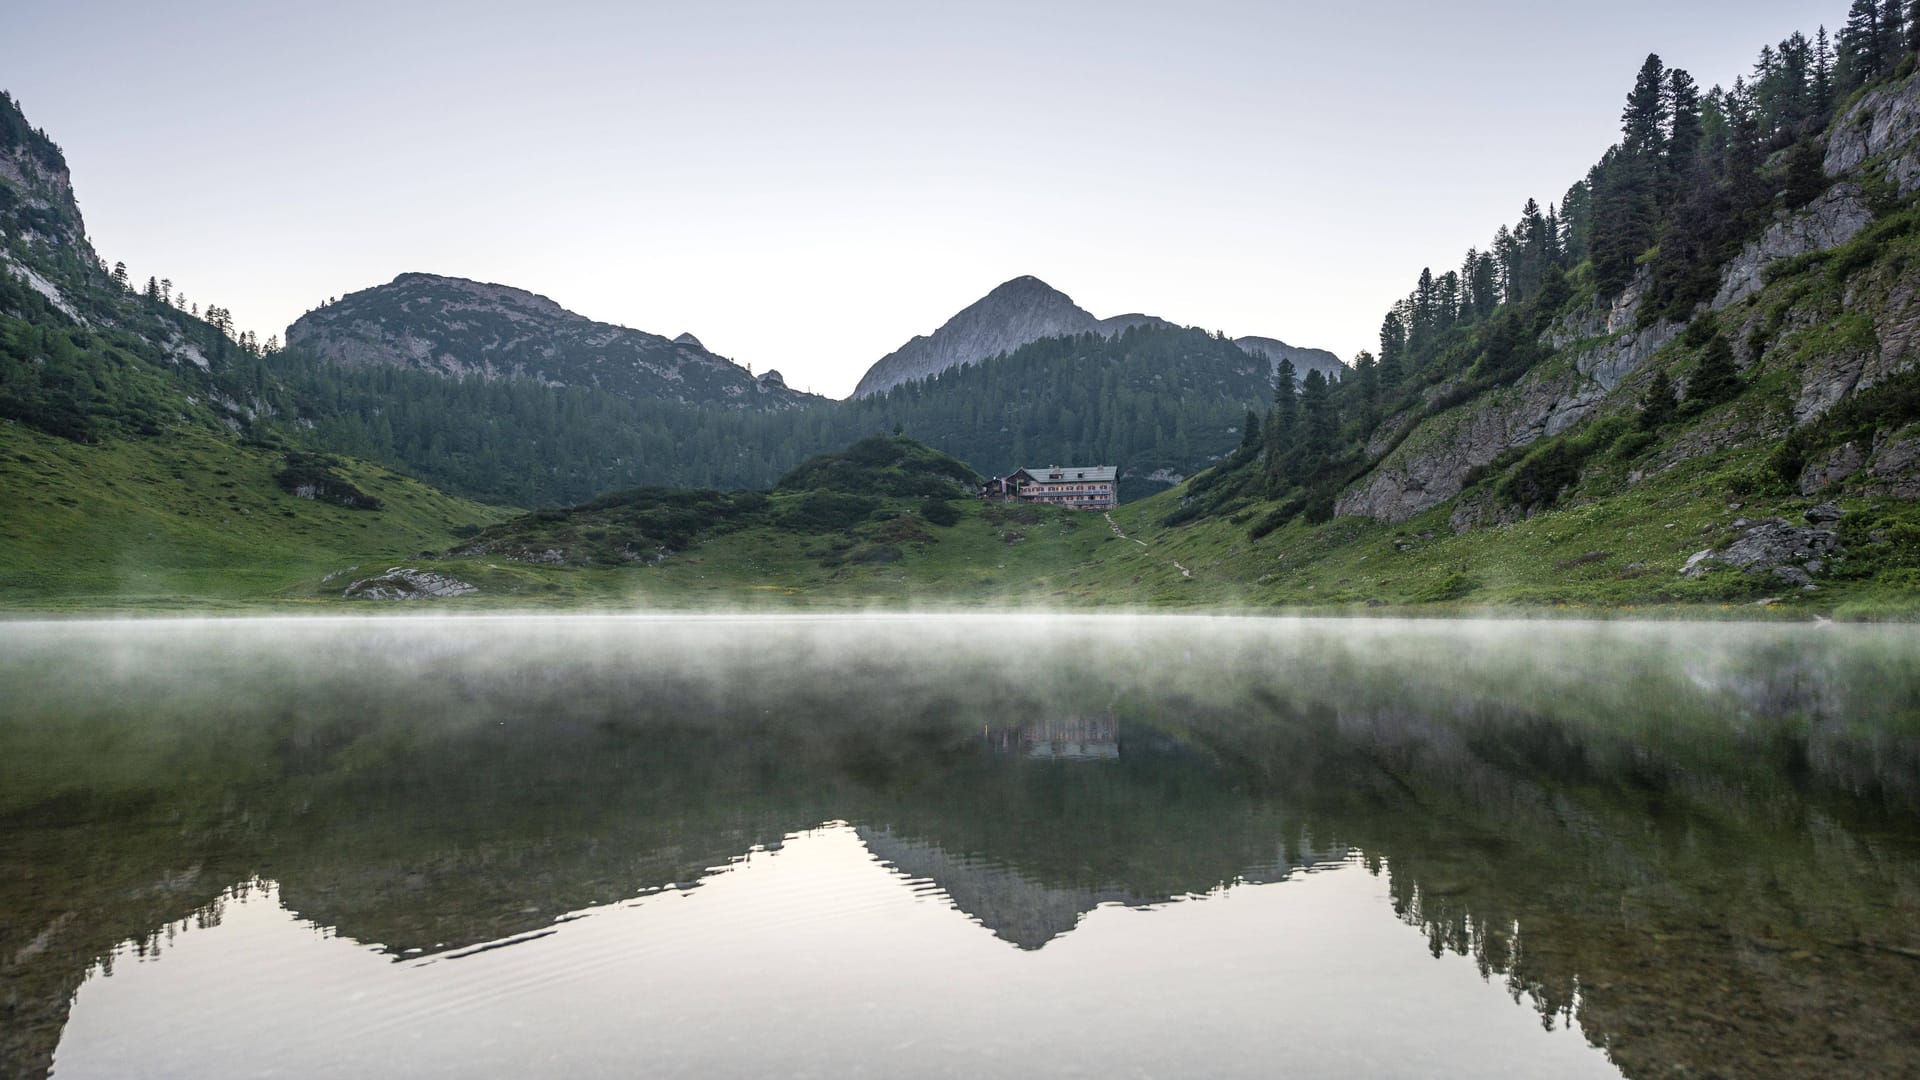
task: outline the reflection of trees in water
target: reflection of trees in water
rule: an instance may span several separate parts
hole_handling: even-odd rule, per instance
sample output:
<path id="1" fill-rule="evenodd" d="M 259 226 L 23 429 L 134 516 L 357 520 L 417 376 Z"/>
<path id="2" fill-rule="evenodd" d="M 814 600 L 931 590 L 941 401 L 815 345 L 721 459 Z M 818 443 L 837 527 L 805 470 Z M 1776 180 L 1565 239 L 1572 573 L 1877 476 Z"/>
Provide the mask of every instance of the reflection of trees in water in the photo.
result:
<path id="1" fill-rule="evenodd" d="M 1632 1075 L 1651 1075 L 1679 1062 L 1707 1075 L 1896 1075 L 1915 1069 L 1920 1028 L 1903 1003 L 1920 970 L 1904 952 L 1920 945 L 1920 874 L 1907 785 L 1910 754 L 1875 754 L 1872 738 L 1852 742 L 1838 725 L 1809 732 L 1796 717 L 1744 715 L 1740 734 L 1712 740 L 1676 727 L 1656 741 L 1554 722 L 1550 708 L 1526 713 L 1441 700 L 1424 710 L 1342 711 L 1332 727 L 1379 767 L 1381 779 L 1316 806 L 1342 825 L 1343 835 L 1386 863 L 1397 913 L 1426 935 L 1430 951 L 1465 955 L 1553 1024 L 1574 1017 Z M 1848 770 L 1822 771 L 1808 743 L 1831 745 Z M 1852 768 L 1862 761 L 1877 764 L 1867 785 Z"/>
<path id="2" fill-rule="evenodd" d="M 1143 904 L 1271 879 L 1354 848 L 1388 878 L 1396 913 L 1426 936 L 1429 952 L 1463 954 L 1552 1025 L 1574 1018 L 1636 1076 L 1687 1063 L 1699 1073 L 1899 1072 L 1920 1036 L 1900 1007 L 1920 965 L 1914 666 L 1885 642 L 1853 652 L 1783 639 L 1746 650 L 1713 634 L 1683 648 L 1659 632 L 1600 650 L 1584 628 L 1569 642 L 1537 628 L 1486 641 L 1415 630 L 1408 645 L 1363 626 L 1354 638 L 1256 632 L 1199 650 L 1154 639 L 1111 642 L 1112 662 L 1026 685 L 1001 679 L 1001 649 L 1040 649 L 1034 640 L 946 644 L 940 664 L 790 640 L 748 652 L 701 631 L 646 641 L 645 663 L 604 643 L 428 639 L 416 649 L 376 639 L 356 647 L 353 679 L 228 642 L 219 680 L 193 679 L 194 658 L 126 693 L 138 670 L 81 679 L 29 709 L 82 749 L 82 780 L 122 796 L 69 806 L 71 778 L 27 775 L 0 794 L 0 825 L 9 835 L 62 836 L 30 855 L 38 883 L 0 879 L 0 973 L 10 990 L 0 1071 L 29 1075 L 51 1049 L 73 985 L 123 939 L 162 949 L 201 911 L 216 919 L 226 883 L 271 877 L 298 914 L 389 950 L 460 947 L 525 931 L 565 912 L 699 879 L 712 867 L 826 819 L 847 819 L 1012 942 L 1043 945 L 1103 898 Z M 44 747 L 0 745 L 0 760 L 31 761 Z"/>

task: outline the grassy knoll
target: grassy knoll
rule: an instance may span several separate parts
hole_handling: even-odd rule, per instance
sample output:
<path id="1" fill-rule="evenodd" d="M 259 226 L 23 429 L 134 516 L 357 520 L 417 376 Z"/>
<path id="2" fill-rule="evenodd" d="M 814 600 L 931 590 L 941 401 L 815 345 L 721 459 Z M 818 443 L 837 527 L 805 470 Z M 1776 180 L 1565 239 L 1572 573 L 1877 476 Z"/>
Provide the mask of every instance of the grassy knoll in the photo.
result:
<path id="1" fill-rule="evenodd" d="M 168 608 L 254 603 L 300 595 L 302 587 L 328 573 L 359 562 L 445 548 L 457 527 L 490 524 L 512 513 L 449 496 L 377 466 L 340 458 L 329 469 L 379 502 L 379 509 L 363 509 L 297 497 L 275 480 L 287 467 L 287 455 L 271 448 L 243 445 L 217 435 L 183 432 L 164 439 L 112 440 L 99 444 L 72 443 L 15 423 L 0 423 L 0 607 L 37 609 Z"/>

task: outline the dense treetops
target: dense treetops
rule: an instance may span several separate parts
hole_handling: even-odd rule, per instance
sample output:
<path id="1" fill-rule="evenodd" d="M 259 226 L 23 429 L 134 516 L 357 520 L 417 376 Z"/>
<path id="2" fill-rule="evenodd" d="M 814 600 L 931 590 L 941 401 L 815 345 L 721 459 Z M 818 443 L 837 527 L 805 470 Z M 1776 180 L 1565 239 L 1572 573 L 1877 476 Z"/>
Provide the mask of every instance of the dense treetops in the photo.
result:
<path id="1" fill-rule="evenodd" d="M 1144 497 L 1170 482 L 1147 479 L 1159 469 L 1183 477 L 1234 449 L 1246 409 L 1264 403 L 1271 391 L 1267 363 L 1217 335 L 1190 329 L 1140 328 L 1117 335 L 1044 339 L 1005 355 L 863 398 L 770 411 L 694 408 L 672 402 L 629 400 L 579 387 L 550 387 L 528 380 L 451 379 L 436 373 L 385 367 L 340 367 L 290 349 L 271 358 L 284 390 L 273 402 L 277 415 L 312 426 L 311 438 L 324 446 L 397 465 L 451 491 L 524 507 L 577 502 L 600 492 L 651 484 L 720 488 L 769 486 L 810 455 L 897 428 L 985 473 L 1000 473 L 1037 458 L 1120 465 L 1123 498 Z"/>
<path id="2" fill-rule="evenodd" d="M 722 492 L 695 488 L 649 487 L 604 495 L 568 509 L 537 511 L 478 532 L 454 553 L 603 565 L 648 563 L 707 539 L 756 526 L 805 535 L 848 534 L 861 527 L 894 524 L 886 532 L 896 543 L 908 538 L 931 539 L 921 525 L 946 528 L 960 516 L 948 500 L 969 495 L 982 478 L 961 462 L 899 434 L 869 436 L 844 449 L 812 457 L 783 477 L 771 495 L 753 491 Z M 897 547 L 884 543 L 858 549 L 891 560 L 898 557 Z"/>
<path id="3" fill-rule="evenodd" d="M 966 464 L 900 434 L 869 436 L 843 450 L 814 456 L 782 477 L 775 488 L 780 491 L 825 490 L 868 495 L 939 497 L 970 494 L 984 479 Z"/>

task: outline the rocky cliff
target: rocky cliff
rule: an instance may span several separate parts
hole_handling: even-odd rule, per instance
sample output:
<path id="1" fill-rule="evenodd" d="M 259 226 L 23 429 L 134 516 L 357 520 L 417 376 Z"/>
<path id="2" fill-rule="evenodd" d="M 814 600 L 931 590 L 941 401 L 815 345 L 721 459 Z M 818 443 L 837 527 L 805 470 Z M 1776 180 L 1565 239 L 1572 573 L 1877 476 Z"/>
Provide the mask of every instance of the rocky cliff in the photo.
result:
<path id="1" fill-rule="evenodd" d="M 1920 289 L 1898 259 L 1883 259 L 1872 229 L 1904 211 L 1920 186 L 1920 75 L 1869 92 L 1833 122 L 1823 163 L 1829 187 L 1801 208 L 1781 213 L 1722 267 L 1715 295 L 1692 314 L 1717 316 L 1750 380 L 1777 372 L 1791 401 L 1778 414 L 1752 413 L 1679 435 L 1655 462 L 1659 469 L 1735 443 L 1778 440 L 1849 396 L 1913 366 L 1920 355 Z M 1489 390 L 1447 410 L 1416 410 L 1384 426 L 1371 451 L 1382 456 L 1339 495 L 1335 512 L 1399 522 L 1458 497 L 1474 471 L 1513 451 L 1568 430 L 1591 416 L 1630 414 L 1656 371 L 1666 371 L 1683 391 L 1689 367 L 1676 341 L 1681 324 L 1643 317 L 1644 272 L 1618 298 L 1557 322 L 1540 340 L 1552 355 L 1511 385 Z M 1464 377 L 1427 395 L 1429 403 L 1444 401 L 1466 385 Z M 1833 467 L 1851 459 L 1843 454 L 1837 463 L 1822 461 L 1824 484 L 1840 480 Z M 1456 528 L 1482 520 L 1482 513 L 1455 513 Z M 1869 467 L 1869 453 L 1861 450 L 1855 467 Z"/>
<path id="2" fill-rule="evenodd" d="M 59 148 L 44 131 L 30 126 L 10 95 L 0 91 L 0 232 L 32 249 L 65 249 L 83 257 L 90 263 L 97 260 L 85 234 L 66 161 Z"/>
<path id="3" fill-rule="evenodd" d="M 808 399 L 776 378 L 755 379 L 746 369 L 708 351 L 689 333 L 674 339 L 595 321 L 567 310 L 549 298 L 507 286 L 421 273 L 404 273 L 387 284 L 353 293 L 301 317 L 287 329 L 287 344 L 341 365 L 391 365 L 465 377 L 529 379 L 548 385 L 590 387 L 632 399 L 659 399 L 760 409 L 784 407 Z"/>

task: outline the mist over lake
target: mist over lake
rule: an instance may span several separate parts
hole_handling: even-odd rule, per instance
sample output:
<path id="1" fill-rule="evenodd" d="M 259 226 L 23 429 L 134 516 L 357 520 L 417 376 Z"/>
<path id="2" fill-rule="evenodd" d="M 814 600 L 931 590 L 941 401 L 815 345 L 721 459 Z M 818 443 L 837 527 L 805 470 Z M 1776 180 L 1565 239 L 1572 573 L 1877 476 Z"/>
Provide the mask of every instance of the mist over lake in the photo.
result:
<path id="1" fill-rule="evenodd" d="M 1920 645 L 1910 627 L 1019 615 L 231 619 L 25 622 L 0 624 L 1 1074 L 102 1076 L 574 1074 L 1273 1075 L 1461 1076 L 1897 1075 L 1920 1066 L 1920 1029 L 1907 1005 L 1920 974 Z"/>

